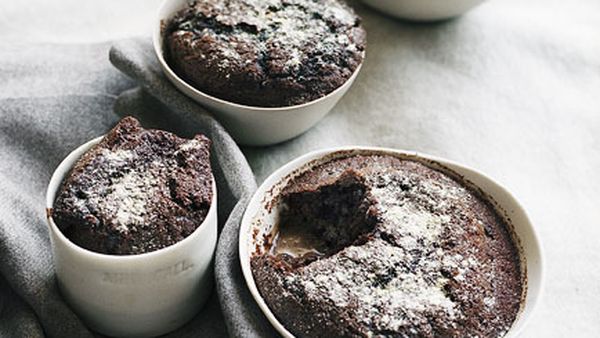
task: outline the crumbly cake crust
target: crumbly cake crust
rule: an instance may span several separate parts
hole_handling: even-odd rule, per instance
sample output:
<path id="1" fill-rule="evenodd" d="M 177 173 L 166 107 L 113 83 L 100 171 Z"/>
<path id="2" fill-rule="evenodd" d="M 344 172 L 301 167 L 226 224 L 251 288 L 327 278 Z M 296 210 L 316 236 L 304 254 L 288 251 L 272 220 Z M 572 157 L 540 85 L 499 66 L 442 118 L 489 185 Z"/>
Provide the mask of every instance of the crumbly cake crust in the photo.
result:
<path id="1" fill-rule="evenodd" d="M 212 177 L 209 158 L 210 140 L 201 134 L 190 140 L 180 138 L 166 131 L 143 129 L 137 120 L 128 116 L 119 122 L 104 138 L 81 157 L 63 182 L 55 200 L 51 216 L 63 234 L 79 246 L 100 253 L 121 255 L 146 253 L 172 245 L 190 235 L 204 220 L 209 210 L 212 198 Z"/>
<path id="2" fill-rule="evenodd" d="M 254 106 L 279 107 L 305 103 L 326 95 L 342 85 L 353 73 L 360 64 L 364 56 L 366 34 L 360 23 L 359 17 L 346 5 L 336 0 L 207 0 L 192 2 L 175 16 L 165 27 L 165 49 L 168 63 L 178 75 L 203 92 L 232 102 Z"/>
<path id="3" fill-rule="evenodd" d="M 266 252 L 251 258 L 251 268 L 259 291 L 277 318 L 295 335 L 303 337 L 371 336 L 418 337 L 501 337 L 509 329 L 519 310 L 523 287 L 519 254 L 508 226 L 486 199 L 458 179 L 414 161 L 385 155 L 355 155 L 322 164 L 291 180 L 279 195 L 280 222 L 278 231 Z M 311 241 L 294 238 L 309 233 Z"/>

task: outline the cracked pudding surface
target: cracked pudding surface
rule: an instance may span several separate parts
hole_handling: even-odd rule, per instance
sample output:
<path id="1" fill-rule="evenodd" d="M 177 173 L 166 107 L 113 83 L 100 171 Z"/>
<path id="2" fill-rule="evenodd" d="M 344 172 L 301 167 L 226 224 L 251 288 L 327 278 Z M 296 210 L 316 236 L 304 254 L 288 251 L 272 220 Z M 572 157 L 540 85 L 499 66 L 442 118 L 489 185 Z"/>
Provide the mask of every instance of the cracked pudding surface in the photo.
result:
<path id="1" fill-rule="evenodd" d="M 76 163 L 64 180 L 56 196 L 51 214 L 57 226 L 64 235 L 77 245 L 95 252 L 118 255 L 139 254 L 154 251 L 175 244 L 190 235 L 205 220 L 213 197 L 210 161 L 210 140 L 202 135 L 197 135 L 192 139 L 184 139 L 166 131 L 145 129 L 133 117 L 126 117 L 119 122 L 100 142 L 85 153 Z"/>
<path id="2" fill-rule="evenodd" d="M 294 335 L 304 337 L 352 336 L 357 337 L 379 336 L 404 337 L 501 337 L 508 331 L 520 308 L 524 285 L 520 256 L 509 224 L 480 192 L 468 185 L 455 175 L 438 170 L 416 161 L 387 155 L 350 155 L 327 161 L 300 173 L 286 184 L 276 197 L 279 222 L 265 243 L 265 248 L 251 256 L 251 269 L 260 294 L 279 321 Z"/>
<path id="3" fill-rule="evenodd" d="M 207 0 L 191 2 L 168 22 L 164 23 L 164 48 L 167 61 L 177 75 L 204 93 L 235 103 L 264 107 L 282 107 L 305 103 L 329 94 L 347 81 L 362 62 L 366 45 L 366 34 L 359 17 L 344 3 L 336 0 Z"/>

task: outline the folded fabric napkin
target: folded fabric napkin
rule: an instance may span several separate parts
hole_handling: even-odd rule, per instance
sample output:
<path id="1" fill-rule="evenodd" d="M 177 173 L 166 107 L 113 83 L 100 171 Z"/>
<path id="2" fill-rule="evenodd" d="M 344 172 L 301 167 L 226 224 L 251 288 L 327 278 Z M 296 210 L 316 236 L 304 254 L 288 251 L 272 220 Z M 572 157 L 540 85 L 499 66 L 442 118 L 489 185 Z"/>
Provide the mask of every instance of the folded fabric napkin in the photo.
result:
<path id="1" fill-rule="evenodd" d="M 107 131 L 124 115 L 134 115 L 146 126 L 171 130 L 185 138 L 202 132 L 213 140 L 212 161 L 218 187 L 220 234 L 215 261 L 216 290 L 204 309 L 190 322 L 167 336 L 227 336 L 272 336 L 272 329 L 250 296 L 242 276 L 238 256 L 238 228 L 244 209 L 256 186 L 253 174 L 239 148 L 219 123 L 203 109 L 175 89 L 162 74 L 149 42 L 145 40 L 129 40 L 116 43 L 110 52 L 110 61 L 120 70 L 136 82 L 138 86 L 111 68 L 107 60 L 109 45 L 105 44 L 74 47 L 54 45 L 28 46 L 10 46 L 0 53 L 0 74 L 4 74 L 0 89 L 0 109 L 3 118 L 0 127 L 0 137 L 3 147 L 0 157 L 0 302 L 0 336 L 26 336 L 79 337 L 94 336 L 63 301 L 55 281 L 51 249 L 44 214 L 44 199 L 46 186 L 54 169 L 69 152 L 86 141 Z M 18 95 L 27 91 L 32 82 L 35 89 L 26 98 Z"/>

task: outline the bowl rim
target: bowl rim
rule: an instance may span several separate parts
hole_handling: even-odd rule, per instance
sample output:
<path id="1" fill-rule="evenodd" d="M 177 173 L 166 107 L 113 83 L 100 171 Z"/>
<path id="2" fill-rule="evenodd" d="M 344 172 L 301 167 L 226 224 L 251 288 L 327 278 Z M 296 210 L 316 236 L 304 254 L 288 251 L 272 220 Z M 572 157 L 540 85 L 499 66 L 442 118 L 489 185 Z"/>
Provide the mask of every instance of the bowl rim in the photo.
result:
<path id="1" fill-rule="evenodd" d="M 327 94 L 316 99 L 300 104 L 276 107 L 266 107 L 247 105 L 225 100 L 199 90 L 177 75 L 165 60 L 162 44 L 163 40 L 162 38 L 163 22 L 169 19 L 163 19 L 161 14 L 165 11 L 168 2 L 178 1 L 184 4 L 187 3 L 187 0 L 163 0 L 160 5 L 155 15 L 153 29 L 153 34 L 152 38 L 154 51 L 163 71 L 168 73 L 169 77 L 177 82 L 195 95 L 209 101 L 223 105 L 228 105 L 234 108 L 259 112 L 273 112 L 294 110 L 307 107 L 328 99 L 334 96 L 348 86 L 357 77 L 366 57 L 366 48 L 363 52 L 363 56 L 359 64 L 348 78 L 339 86 Z"/>
<path id="2" fill-rule="evenodd" d="M 206 216 L 200 225 L 189 235 L 176 243 L 157 250 L 139 254 L 119 255 L 108 254 L 96 252 L 82 247 L 74 243 L 61 231 L 53 220 L 52 213 L 55 199 L 64 179 L 68 176 L 71 170 L 78 160 L 89 150 L 103 139 L 105 135 L 94 138 L 79 146 L 70 152 L 61 162 L 56 168 L 48 184 L 45 199 L 45 211 L 49 232 L 54 233 L 58 239 L 70 250 L 80 255 L 89 257 L 91 259 L 97 259 L 114 261 L 129 262 L 139 260 L 146 260 L 154 258 L 174 252 L 195 239 L 202 233 L 212 219 L 216 219 L 217 199 L 217 189 L 214 176 L 211 171 L 213 197 L 212 197 L 210 206 Z"/>
<path id="3" fill-rule="evenodd" d="M 544 290 L 545 278 L 545 263 L 543 248 L 539 235 L 524 207 L 509 190 L 497 181 L 478 170 L 463 164 L 437 156 L 415 151 L 385 147 L 363 146 L 340 146 L 311 151 L 291 160 L 277 169 L 267 177 L 254 193 L 244 213 L 239 230 L 239 256 L 241 268 L 246 284 L 256 303 L 272 326 L 284 337 L 294 337 L 276 317 L 260 294 L 250 267 L 251 250 L 248 244 L 253 221 L 264 205 L 267 193 L 294 172 L 313 161 L 317 161 L 329 155 L 346 152 L 365 153 L 386 153 L 397 156 L 413 157 L 446 167 L 462 176 L 466 172 L 480 177 L 496 186 L 500 191 L 514 201 L 514 206 L 522 212 L 523 218 L 522 226 L 526 226 L 532 235 L 528 243 L 534 247 L 534 253 L 538 254 L 537 263 L 533 263 L 537 268 L 537 283 L 534 288 L 535 293 L 531 293 L 531 284 L 528 277 L 531 270 L 527 269 L 524 274 L 525 280 L 521 305 L 516 317 L 504 337 L 513 337 L 518 336 L 535 312 Z M 526 258 L 523 249 L 523 241 L 517 236 L 521 264 Z M 483 188 L 467 179 L 473 185 L 487 195 L 488 194 Z M 513 235 L 517 237 L 516 230 L 512 230 Z M 528 313 L 523 314 L 526 308 Z"/>
<path id="4" fill-rule="evenodd" d="M 438 5 L 439 1 L 431 0 L 424 1 L 420 0 L 398 0 L 391 6 L 395 6 L 395 9 L 387 5 L 392 2 L 388 0 L 361 0 L 362 3 L 388 17 L 417 23 L 430 23 L 441 22 L 462 16 L 484 3 L 488 0 L 455 0 L 447 1 L 443 4 L 448 7 L 434 10 L 428 9 L 423 10 L 423 7 L 418 6 L 430 7 Z"/>

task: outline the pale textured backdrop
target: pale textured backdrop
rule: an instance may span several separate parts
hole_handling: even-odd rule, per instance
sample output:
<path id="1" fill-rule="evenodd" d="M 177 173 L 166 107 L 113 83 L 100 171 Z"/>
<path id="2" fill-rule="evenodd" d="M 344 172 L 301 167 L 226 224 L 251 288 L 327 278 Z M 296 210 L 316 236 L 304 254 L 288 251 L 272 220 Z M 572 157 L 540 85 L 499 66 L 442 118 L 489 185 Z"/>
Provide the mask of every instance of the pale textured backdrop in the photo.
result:
<path id="1" fill-rule="evenodd" d="M 600 333 L 600 163 L 600 1 L 492 0 L 458 20 L 430 25 L 404 23 L 387 18 L 361 6 L 356 9 L 364 16 L 369 42 L 367 61 L 354 86 L 331 114 L 315 128 L 295 140 L 273 147 L 244 149 L 259 183 L 275 169 L 296 156 L 318 148 L 348 144 L 367 144 L 412 149 L 448 158 L 480 169 L 507 186 L 526 207 L 542 238 L 546 261 L 546 287 L 540 307 L 524 333 L 523 337 L 597 337 Z M 0 1 L 0 48 L 7 42 L 74 44 L 96 42 L 136 35 L 147 35 L 159 0 L 123 0 Z M 11 89 L 12 93 L 0 94 L 25 97 L 52 91 L 46 83 L 38 83 L 32 78 L 31 85 Z M 108 63 L 107 54 L 97 55 L 96 61 Z M 98 79 L 97 92 L 102 93 L 102 79 Z M 60 72 L 49 65 L 48 72 Z"/>

